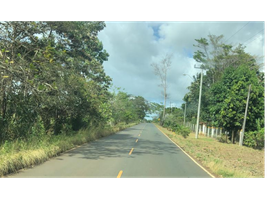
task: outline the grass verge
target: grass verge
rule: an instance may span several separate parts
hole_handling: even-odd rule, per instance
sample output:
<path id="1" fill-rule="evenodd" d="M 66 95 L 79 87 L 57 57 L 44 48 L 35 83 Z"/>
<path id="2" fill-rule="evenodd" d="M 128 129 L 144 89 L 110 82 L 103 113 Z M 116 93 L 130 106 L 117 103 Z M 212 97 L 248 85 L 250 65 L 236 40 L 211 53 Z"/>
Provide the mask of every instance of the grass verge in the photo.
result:
<path id="1" fill-rule="evenodd" d="M 195 138 L 195 134 L 191 133 L 186 139 L 181 136 L 174 133 L 162 127 L 155 123 L 156 126 L 193 158 L 205 168 L 216 177 L 233 178 L 264 178 L 264 162 L 265 164 L 264 155 L 264 150 L 256 150 L 248 147 L 242 146 L 242 147 L 235 144 L 228 144 L 219 142 L 218 140 L 201 135 L 198 136 L 198 139 Z"/>
<path id="2" fill-rule="evenodd" d="M 88 142 L 93 141 L 99 138 L 107 136 L 115 133 L 126 128 L 136 125 L 138 123 L 132 123 L 127 125 L 123 124 L 120 124 L 114 127 L 108 127 L 104 128 L 100 127 L 80 130 L 72 135 L 55 135 L 49 136 L 49 135 L 34 137 L 26 141 L 22 140 L 18 140 L 13 142 L 7 142 L 0 146 L 0 178 L 8 174 L 16 172 L 21 169 L 29 167 L 40 164 L 46 161 L 50 158 L 58 155 L 66 151 Z"/>

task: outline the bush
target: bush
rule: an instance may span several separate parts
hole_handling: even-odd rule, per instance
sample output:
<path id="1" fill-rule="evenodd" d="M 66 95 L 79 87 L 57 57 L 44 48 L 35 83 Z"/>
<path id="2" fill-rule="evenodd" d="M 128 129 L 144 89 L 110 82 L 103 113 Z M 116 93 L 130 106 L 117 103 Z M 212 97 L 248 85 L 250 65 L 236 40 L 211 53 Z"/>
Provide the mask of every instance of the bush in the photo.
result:
<path id="1" fill-rule="evenodd" d="M 246 146 L 259 149 L 263 148 L 265 143 L 265 138 L 264 133 L 265 135 L 264 128 L 261 129 L 257 131 L 245 132 L 243 143 Z"/>
<path id="2" fill-rule="evenodd" d="M 163 127 L 166 128 L 171 131 L 176 133 L 177 134 L 181 135 L 185 138 L 187 138 L 189 135 L 191 131 L 189 128 L 182 125 L 181 124 L 182 122 L 178 120 L 178 118 L 176 116 L 172 115 L 167 115 L 163 124 Z"/>
<path id="3" fill-rule="evenodd" d="M 260 127 L 264 125 L 262 124 L 260 119 L 257 119 L 256 121 L 257 127 L 257 131 L 255 131 L 245 132 L 243 143 L 246 146 L 259 149 L 263 148 L 265 143 L 265 138 L 264 133 L 265 135 L 264 127 L 262 128 Z"/>
<path id="4" fill-rule="evenodd" d="M 189 135 L 191 131 L 189 128 L 182 125 L 179 125 L 176 131 L 176 133 L 181 135 L 185 138 L 187 138 Z"/>
<path id="5" fill-rule="evenodd" d="M 163 127 L 168 129 L 169 130 L 174 132 L 178 129 L 179 125 L 179 122 L 177 118 L 173 115 L 167 115 L 163 124 Z"/>

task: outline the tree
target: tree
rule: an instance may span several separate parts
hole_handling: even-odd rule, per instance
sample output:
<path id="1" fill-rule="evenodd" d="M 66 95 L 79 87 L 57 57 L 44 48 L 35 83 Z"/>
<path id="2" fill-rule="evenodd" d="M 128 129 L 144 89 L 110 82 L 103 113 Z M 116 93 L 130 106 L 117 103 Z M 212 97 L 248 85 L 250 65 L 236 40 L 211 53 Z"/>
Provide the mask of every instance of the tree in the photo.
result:
<path id="1" fill-rule="evenodd" d="M 252 87 L 249 102 L 248 112 L 247 116 L 246 131 L 253 131 L 257 129 L 256 119 L 261 119 L 262 123 L 261 124 L 262 128 L 264 125 L 263 118 L 264 120 L 264 88 L 260 82 L 258 78 L 256 70 L 251 70 L 249 66 L 242 65 L 237 68 L 233 67 L 229 67 L 225 70 L 221 80 L 216 84 L 213 85 L 211 91 L 212 93 L 210 114 L 214 116 L 214 121 L 217 125 L 222 126 L 227 130 L 233 133 L 232 138 L 235 138 L 237 131 L 241 129 L 243 122 L 246 103 L 248 90 L 248 87 L 251 83 Z"/>
<path id="2" fill-rule="evenodd" d="M 154 69 L 155 74 L 160 78 L 160 83 L 161 81 L 160 87 L 164 88 L 163 89 L 164 103 L 163 111 L 162 124 L 165 117 L 166 102 L 167 96 L 167 73 L 171 66 L 171 61 L 172 55 L 168 54 L 160 61 L 159 65 L 158 63 L 152 63 L 151 65 Z"/>
<path id="3" fill-rule="evenodd" d="M 198 43 L 193 45 L 199 49 L 194 53 L 193 58 L 198 62 L 202 64 L 202 66 L 207 70 L 207 76 L 210 80 L 210 84 L 214 84 L 220 79 L 223 72 L 227 67 L 232 66 L 237 67 L 243 64 L 250 66 L 251 69 L 255 69 L 259 70 L 261 66 L 256 63 L 257 57 L 244 52 L 245 47 L 241 44 L 234 48 L 233 46 L 228 44 L 224 44 L 222 40 L 223 40 L 224 36 L 223 35 L 217 36 L 209 34 L 207 40 L 206 38 L 196 39 L 194 40 Z"/>
<path id="4" fill-rule="evenodd" d="M 108 90 L 111 80 L 111 78 L 105 74 L 102 63 L 108 59 L 108 54 L 103 48 L 102 44 L 97 37 L 98 32 L 106 26 L 103 22 L 0 22 L 0 79 L 1 89 L 0 110 L 0 139 L 4 134 L 4 139 L 14 139 L 20 137 L 28 137 L 27 135 L 32 134 L 32 127 L 39 126 L 40 122 L 45 129 L 46 133 L 59 134 L 63 131 L 71 128 L 77 130 L 91 123 L 103 122 L 106 115 L 104 112 L 103 106 L 107 103 L 109 94 Z"/>
<path id="5" fill-rule="evenodd" d="M 244 51 L 245 47 L 240 44 L 236 48 L 231 45 L 223 43 L 223 35 L 218 36 L 212 35 L 208 35 L 208 39 L 204 38 L 194 40 L 198 43 L 193 45 L 199 49 L 194 53 L 194 59 L 201 64 L 202 68 L 206 69 L 206 73 L 203 77 L 202 97 L 201 102 L 202 100 L 201 114 L 200 116 L 201 120 L 207 122 L 209 125 L 216 126 L 218 125 L 214 115 L 219 114 L 216 112 L 210 112 L 211 106 L 210 99 L 216 99 L 221 97 L 214 97 L 211 89 L 213 85 L 221 81 L 223 75 L 226 69 L 231 66 L 234 68 L 238 68 L 239 66 L 243 65 L 247 66 L 250 70 L 254 70 L 258 74 L 261 65 L 256 62 L 257 57 L 249 54 Z M 184 98 L 189 108 L 194 107 L 194 100 L 198 98 L 197 85 L 199 84 L 199 80 L 200 75 L 198 74 L 196 79 L 192 83 L 189 87 L 190 92 Z M 190 108 L 187 113 L 191 113 Z"/>
<path id="6" fill-rule="evenodd" d="M 132 101 L 135 111 L 138 117 L 138 119 L 143 120 L 146 115 L 146 114 L 149 110 L 149 105 L 147 101 L 141 96 L 137 96 L 133 98 Z"/>

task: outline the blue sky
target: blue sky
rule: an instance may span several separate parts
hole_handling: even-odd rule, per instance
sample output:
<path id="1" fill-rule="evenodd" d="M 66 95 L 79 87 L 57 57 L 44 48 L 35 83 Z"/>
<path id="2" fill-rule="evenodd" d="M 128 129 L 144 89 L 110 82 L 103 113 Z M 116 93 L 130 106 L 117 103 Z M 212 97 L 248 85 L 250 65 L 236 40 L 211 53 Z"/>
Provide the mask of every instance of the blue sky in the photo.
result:
<path id="1" fill-rule="evenodd" d="M 154 35 L 156 40 L 159 40 L 160 39 L 159 30 L 160 25 L 156 25 L 158 26 L 152 26 L 153 31 L 153 35 Z"/>
<path id="2" fill-rule="evenodd" d="M 209 34 L 218 35 L 224 34 L 224 41 L 235 46 L 239 43 L 246 44 L 245 51 L 253 55 L 264 56 L 264 23 L 251 21 L 225 22 L 135 22 L 131 22 L 106 22 L 106 28 L 99 33 L 99 38 L 103 43 L 104 49 L 106 49 L 110 56 L 108 60 L 103 64 L 106 72 L 113 80 L 113 84 L 118 87 L 124 88 L 127 93 L 137 96 L 142 96 L 149 101 L 158 103 L 163 102 L 163 98 L 161 91 L 159 79 L 154 73 L 151 63 L 159 61 L 165 54 L 169 53 L 173 55 L 171 67 L 167 77 L 169 97 L 167 101 L 168 108 L 171 102 L 173 106 L 180 107 L 183 102 L 183 97 L 188 91 L 187 87 L 189 86 L 192 80 L 189 78 L 201 72 L 193 67 L 197 62 L 193 59 L 193 55 L 197 48 L 193 46 L 195 39 L 199 39 L 202 37 L 207 37 Z M 265 62 L 261 58 L 258 62 Z M 182 76 L 187 73 L 188 76 Z"/>

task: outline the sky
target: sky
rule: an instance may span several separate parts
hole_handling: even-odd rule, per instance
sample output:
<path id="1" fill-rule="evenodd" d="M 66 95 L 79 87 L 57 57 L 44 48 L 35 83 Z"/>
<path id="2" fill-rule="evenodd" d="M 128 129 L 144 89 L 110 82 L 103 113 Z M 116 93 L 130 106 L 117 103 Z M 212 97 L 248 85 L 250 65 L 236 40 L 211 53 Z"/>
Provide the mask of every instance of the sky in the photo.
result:
<path id="1" fill-rule="evenodd" d="M 196 22 L 191 21 L 185 22 L 176 21 L 168 22 L 157 21 L 149 22 L 136 21 L 126 22 L 114 22 L 108 21 L 105 28 L 99 34 L 99 40 L 102 41 L 104 49 L 110 54 L 108 60 L 103 64 L 106 74 L 110 76 L 113 80 L 113 85 L 122 89 L 128 93 L 137 96 L 143 96 L 147 101 L 160 103 L 165 101 L 161 92 L 163 88 L 159 87 L 160 79 L 154 73 L 151 63 L 157 63 L 167 54 L 172 54 L 171 67 L 167 74 L 167 81 L 168 87 L 167 92 L 170 96 L 167 100 L 167 107 L 173 106 L 181 107 L 184 95 L 188 92 L 187 88 L 191 83 L 193 75 L 200 73 L 200 69 L 195 69 L 194 65 L 198 63 L 193 59 L 193 55 L 197 48 L 192 45 L 196 44 L 195 39 L 206 38 L 210 34 L 218 36 L 224 35 L 223 41 L 228 44 L 237 45 L 240 43 L 246 46 L 245 52 L 258 56 L 264 57 L 264 21 L 246 21 Z M 258 61 L 264 63 L 264 58 Z"/>

